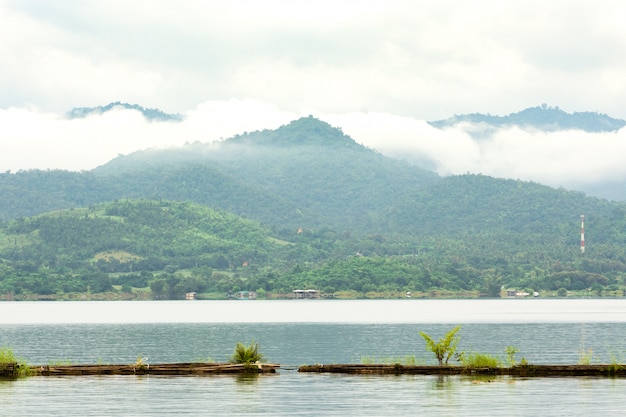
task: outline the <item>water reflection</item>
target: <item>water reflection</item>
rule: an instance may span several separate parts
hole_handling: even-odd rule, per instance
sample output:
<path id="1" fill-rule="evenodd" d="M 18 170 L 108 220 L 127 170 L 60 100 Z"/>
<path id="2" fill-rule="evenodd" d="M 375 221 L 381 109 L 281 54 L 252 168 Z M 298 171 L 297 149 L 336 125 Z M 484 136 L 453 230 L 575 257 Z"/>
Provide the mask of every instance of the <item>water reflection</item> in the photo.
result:
<path id="1" fill-rule="evenodd" d="M 0 346 L 8 345 L 29 363 L 44 364 L 63 359 L 73 363 L 134 363 L 138 355 L 150 357 L 150 362 L 185 362 L 209 355 L 219 361 L 229 358 L 236 342 L 253 338 L 258 341 L 265 356 L 283 364 L 277 374 L 264 374 L 169 378 L 152 376 L 116 377 L 27 378 L 14 381 L 0 381 L 0 415 L 17 417 L 38 415 L 72 417 L 88 415 L 135 416 L 171 415 L 202 416 L 246 415 L 253 416 L 411 416 L 415 415 L 494 416 L 553 416 L 622 415 L 626 405 L 626 379 L 546 378 L 522 378 L 483 376 L 419 376 L 415 375 L 359 376 L 296 373 L 297 365 L 309 363 L 341 363 L 360 362 L 361 357 L 390 358 L 427 354 L 419 333 L 444 334 L 453 325 L 461 323 L 459 350 L 471 350 L 502 357 L 507 345 L 515 345 L 530 363 L 577 363 L 580 347 L 593 348 L 594 362 L 611 362 L 611 355 L 619 357 L 626 344 L 626 302 L 596 301 L 589 303 L 538 303 L 534 300 L 492 303 L 453 301 L 446 302 L 409 300 L 405 302 L 303 303 L 231 303 L 251 318 L 267 306 L 273 314 L 280 311 L 285 321 L 258 323 L 208 323 L 213 317 L 225 317 L 219 303 L 153 303 L 133 316 L 133 309 L 144 308 L 143 304 L 129 303 L 120 307 L 120 312 L 142 321 L 157 307 L 160 311 L 157 318 L 178 321 L 161 323 L 120 323 L 98 324 L 97 309 L 103 315 L 117 308 L 115 303 L 73 304 L 48 304 L 80 318 L 85 307 L 92 324 L 0 324 Z M 418 314 L 427 304 L 429 311 L 456 311 L 451 322 L 414 322 L 432 316 Z M 18 316 L 14 306 L 40 308 L 43 304 L 0 303 L 0 320 Z M 331 314 L 334 321 L 322 323 L 293 322 L 306 319 L 327 320 Z M 32 312 L 33 320 L 47 317 L 46 306 L 42 311 Z M 359 314 L 359 323 L 345 323 Z M 191 317 L 195 317 L 204 322 L 184 322 Z M 48 317 L 58 321 L 68 315 Z M 259 317 L 266 320 L 269 315 L 264 312 Z M 373 317 L 381 322 L 365 322 Z M 401 322 L 411 316 L 412 323 Z"/>
<path id="2" fill-rule="evenodd" d="M 240 385 L 243 386 L 253 386 L 257 384 L 258 384 L 259 380 L 260 374 L 256 373 L 251 373 L 249 374 L 238 374 L 235 376 L 235 380 L 238 386 Z M 270 376 L 268 375 L 263 375 L 263 377 Z"/>
<path id="3" fill-rule="evenodd" d="M 453 384 L 452 377 L 448 375 L 437 375 L 433 377 L 432 386 L 433 390 L 447 390 L 452 388 Z"/>

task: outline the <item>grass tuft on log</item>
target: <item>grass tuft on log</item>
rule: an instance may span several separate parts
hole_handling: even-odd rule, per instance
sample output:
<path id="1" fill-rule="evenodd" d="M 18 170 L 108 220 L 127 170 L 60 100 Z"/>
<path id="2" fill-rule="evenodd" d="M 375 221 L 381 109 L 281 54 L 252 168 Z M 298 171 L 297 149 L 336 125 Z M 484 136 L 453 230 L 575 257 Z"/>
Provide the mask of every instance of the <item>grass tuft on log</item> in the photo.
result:
<path id="1" fill-rule="evenodd" d="M 240 342 L 236 344 L 234 352 L 230 359 L 230 363 L 237 364 L 250 364 L 263 361 L 264 357 L 259 351 L 259 346 L 253 339 L 248 346 Z"/>

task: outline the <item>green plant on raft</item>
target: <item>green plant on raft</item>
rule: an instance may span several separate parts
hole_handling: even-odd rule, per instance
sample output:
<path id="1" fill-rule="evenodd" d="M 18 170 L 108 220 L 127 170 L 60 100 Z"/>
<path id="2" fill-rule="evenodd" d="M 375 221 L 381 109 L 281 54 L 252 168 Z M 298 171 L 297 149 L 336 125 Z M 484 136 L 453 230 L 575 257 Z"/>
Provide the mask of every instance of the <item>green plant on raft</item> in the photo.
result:
<path id="1" fill-rule="evenodd" d="M 464 354 L 460 355 L 460 358 L 462 365 L 468 368 L 496 368 L 500 367 L 500 359 L 494 356 L 475 352 L 472 352 L 468 354 Z"/>
<path id="2" fill-rule="evenodd" d="M 614 352 L 610 352 L 610 362 L 607 368 L 609 375 L 613 375 L 619 372 L 625 368 L 626 367 L 622 364 L 624 363 L 621 353 L 618 357 Z"/>
<path id="3" fill-rule="evenodd" d="M 150 365 L 149 367 L 148 359 L 147 357 L 139 356 L 136 361 L 134 365 L 134 370 L 137 371 L 137 370 L 142 371 L 149 369 Z"/>
<path id="4" fill-rule="evenodd" d="M 579 356 L 578 365 L 590 365 L 592 361 L 593 357 L 593 351 L 590 347 L 589 349 L 581 351 Z"/>
<path id="5" fill-rule="evenodd" d="M 367 356 L 363 356 L 360 358 L 360 362 L 361 364 L 370 365 L 377 363 L 377 359 L 375 357 Z"/>
<path id="6" fill-rule="evenodd" d="M 234 352 L 230 359 L 230 363 L 239 364 L 248 364 L 257 362 L 261 362 L 263 359 L 263 355 L 259 351 L 259 346 L 253 339 L 248 347 L 240 342 L 236 344 Z"/>
<path id="7" fill-rule="evenodd" d="M 29 375 L 31 371 L 29 367 L 24 360 L 16 357 L 11 349 L 7 347 L 2 347 L 4 348 L 0 348 L 0 374 L 8 373 L 4 376 L 15 377 L 21 377 Z M 11 368 L 9 372 L 9 367 Z"/>
<path id="8" fill-rule="evenodd" d="M 438 342 L 435 342 L 429 335 L 422 331 L 419 332 L 426 342 L 427 351 L 434 353 L 439 363 L 439 365 L 448 364 L 449 359 L 453 356 L 456 351 L 457 345 L 460 339 L 456 334 L 462 326 L 458 325 L 447 333 L 443 338 L 440 338 Z"/>
<path id="9" fill-rule="evenodd" d="M 610 375 L 614 375 L 623 370 L 624 368 L 624 366 L 620 364 L 615 362 L 611 362 L 608 366 L 607 364 L 607 370 L 609 374 Z"/>
<path id="10" fill-rule="evenodd" d="M 511 367 L 515 366 L 517 363 L 515 359 L 515 354 L 519 352 L 520 351 L 517 347 L 509 345 L 505 348 L 505 352 L 507 356 L 507 364 L 510 368 Z"/>

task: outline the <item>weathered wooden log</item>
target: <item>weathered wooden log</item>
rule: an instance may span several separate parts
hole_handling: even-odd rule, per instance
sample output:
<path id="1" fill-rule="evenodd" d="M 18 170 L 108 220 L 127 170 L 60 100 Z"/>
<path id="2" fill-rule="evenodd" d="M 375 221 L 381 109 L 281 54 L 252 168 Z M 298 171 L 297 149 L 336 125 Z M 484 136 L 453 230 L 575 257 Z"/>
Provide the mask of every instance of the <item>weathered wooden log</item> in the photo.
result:
<path id="1" fill-rule="evenodd" d="M 281 366 L 277 364 L 263 364 L 259 363 L 245 364 L 226 364 L 193 362 L 191 363 L 149 364 L 142 363 L 138 364 L 121 364 L 103 365 L 99 364 L 95 365 L 84 364 L 80 365 L 48 365 L 32 367 L 32 370 L 35 375 L 47 376 L 98 375 L 196 375 L 213 374 L 236 373 L 274 373 Z"/>
<path id="2" fill-rule="evenodd" d="M 527 377 L 534 376 L 588 376 L 599 377 L 603 376 L 616 377 L 622 377 L 626 376 L 626 365 L 612 364 L 600 364 L 598 365 L 521 365 L 508 368 L 507 374 L 517 376 Z"/>
<path id="3" fill-rule="evenodd" d="M 403 374 L 426 375 L 507 375 L 525 377 L 555 377 L 578 376 L 611 377 L 626 377 L 626 365 L 521 365 L 510 367 L 490 367 L 478 368 L 459 366 L 427 366 L 392 364 L 317 364 L 298 367 L 298 372 L 360 374 Z"/>
<path id="4" fill-rule="evenodd" d="M 299 372 L 341 373 L 356 374 L 414 374 L 429 375 L 433 374 L 446 375 L 455 375 L 463 373 L 465 368 L 454 366 L 407 366 L 399 364 L 318 364 L 303 366 L 298 369 Z"/>
<path id="5" fill-rule="evenodd" d="M 3 377 L 12 377 L 16 375 L 18 370 L 18 364 L 16 363 L 3 363 L 1 364 L 0 365 L 0 376 Z"/>

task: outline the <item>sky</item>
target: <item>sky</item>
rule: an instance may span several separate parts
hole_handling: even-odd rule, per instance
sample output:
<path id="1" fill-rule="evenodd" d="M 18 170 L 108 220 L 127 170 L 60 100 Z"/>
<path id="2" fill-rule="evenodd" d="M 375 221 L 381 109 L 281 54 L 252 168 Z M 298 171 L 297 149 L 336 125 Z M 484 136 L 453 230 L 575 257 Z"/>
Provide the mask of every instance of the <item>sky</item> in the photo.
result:
<path id="1" fill-rule="evenodd" d="M 431 161 L 432 169 L 443 175 L 471 172 L 567 187 L 582 183 L 626 179 L 626 165 L 619 160 L 626 150 L 626 129 L 606 135 L 576 132 L 542 133 L 510 129 L 499 131 L 487 140 L 475 140 L 461 129 L 436 130 L 425 122 L 475 112 L 504 115 L 546 103 L 569 112 L 594 111 L 626 120 L 626 3 L 620 0 L 526 1 L 281 0 L 171 0 L 0 0 L 0 172 L 37 168 L 87 170 L 135 150 L 218 140 L 246 131 L 276 127 L 302 116 L 313 115 L 340 128 L 360 143 L 390 155 Z M 186 116 L 182 123 L 149 123 L 134 111 L 118 111 L 82 119 L 68 120 L 62 116 L 72 108 L 105 105 L 116 100 Z"/>

